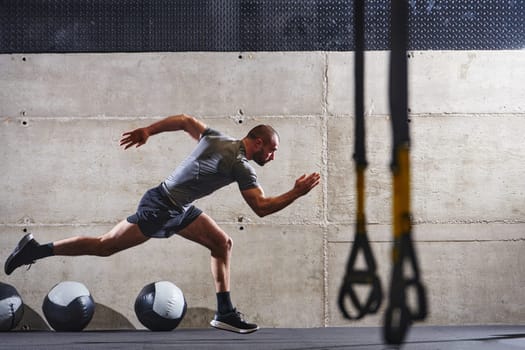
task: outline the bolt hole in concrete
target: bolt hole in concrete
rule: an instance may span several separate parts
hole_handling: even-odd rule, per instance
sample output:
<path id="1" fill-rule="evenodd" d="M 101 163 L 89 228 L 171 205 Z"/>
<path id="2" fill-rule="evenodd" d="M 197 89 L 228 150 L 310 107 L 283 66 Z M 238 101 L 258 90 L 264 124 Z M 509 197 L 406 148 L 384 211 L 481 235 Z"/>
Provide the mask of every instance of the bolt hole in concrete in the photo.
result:
<path id="1" fill-rule="evenodd" d="M 244 111 L 241 109 L 239 109 L 238 112 L 239 116 L 237 120 L 238 124 L 242 124 L 243 122 Z"/>
<path id="2" fill-rule="evenodd" d="M 26 126 L 28 125 L 28 121 L 26 119 L 22 119 L 20 122 L 22 126 Z M 26 110 L 25 112 L 24 110 L 20 112 L 20 115 L 23 117 L 27 116 L 26 115 Z"/>

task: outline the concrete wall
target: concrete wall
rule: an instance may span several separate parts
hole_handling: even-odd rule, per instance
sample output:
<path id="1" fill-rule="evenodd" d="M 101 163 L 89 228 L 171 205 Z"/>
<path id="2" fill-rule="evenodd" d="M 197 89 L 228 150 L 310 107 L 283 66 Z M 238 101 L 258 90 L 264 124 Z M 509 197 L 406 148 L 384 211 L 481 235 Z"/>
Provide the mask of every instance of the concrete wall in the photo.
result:
<path id="1" fill-rule="evenodd" d="M 207 124 L 240 138 L 256 123 L 272 123 L 281 133 L 281 146 L 274 161 L 258 171 L 260 181 L 269 196 L 289 190 L 300 174 L 317 171 L 322 174 L 322 185 L 281 212 L 261 219 L 249 210 L 234 184 L 197 203 L 234 238 L 232 293 L 235 304 L 253 321 L 264 327 L 304 327 L 381 325 L 383 312 L 352 324 L 342 318 L 335 302 L 353 237 L 355 198 L 353 167 L 353 53 L 301 52 L 255 53 L 185 53 L 0 55 L 0 149 L 2 194 L 0 201 L 0 257 L 5 260 L 27 228 L 41 243 L 75 235 L 99 235 L 133 212 L 143 192 L 161 182 L 195 144 L 184 133 L 158 134 L 142 148 L 123 151 L 118 144 L 121 133 L 171 114 L 184 112 L 202 118 Z M 413 52 L 409 54 L 412 149 L 412 207 L 415 221 L 414 238 L 429 299 L 430 314 L 424 324 L 522 324 L 525 316 L 525 259 L 521 253 L 525 249 L 524 164 L 525 98 L 523 52 L 433 52 Z M 184 327 L 205 327 L 213 314 L 215 299 L 209 268 L 209 254 L 204 248 L 175 236 L 168 240 L 155 240 L 108 258 L 82 257 L 56 257 L 39 261 L 28 271 L 22 268 L 0 279 L 17 287 L 33 318 L 21 326 L 45 328 L 40 305 L 47 292 L 59 281 L 77 280 L 87 285 L 99 306 L 90 328 L 141 328 L 132 308 L 136 296 L 143 285 L 156 280 L 171 280 L 183 289 L 190 308 Z M 366 56 L 366 100 L 368 157 L 367 198 L 368 231 L 386 290 L 390 279 L 391 220 L 390 127 L 387 94 L 388 52 L 369 52 Z"/>

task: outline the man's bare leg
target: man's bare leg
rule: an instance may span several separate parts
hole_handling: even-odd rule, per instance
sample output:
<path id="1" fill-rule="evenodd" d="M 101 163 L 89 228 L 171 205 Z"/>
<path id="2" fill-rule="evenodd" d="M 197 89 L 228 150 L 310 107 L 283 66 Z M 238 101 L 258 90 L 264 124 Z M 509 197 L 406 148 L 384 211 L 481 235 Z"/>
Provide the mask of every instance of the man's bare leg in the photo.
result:
<path id="1" fill-rule="evenodd" d="M 143 243 L 149 239 L 140 230 L 138 225 L 129 223 L 127 220 L 123 220 L 107 233 L 98 237 L 78 236 L 57 241 L 53 243 L 53 251 L 54 255 L 73 256 L 86 255 L 107 256 Z"/>
<path id="2" fill-rule="evenodd" d="M 210 325 L 216 328 L 244 334 L 254 332 L 260 328 L 255 324 L 247 323 L 242 316 L 233 306 L 230 299 L 230 266 L 232 247 L 233 243 L 230 237 L 206 214 L 203 213 L 183 230 L 178 235 L 198 243 L 210 249 L 211 255 L 211 269 L 215 284 L 217 295 L 217 312 Z"/>
<path id="3" fill-rule="evenodd" d="M 87 237 L 79 236 L 70 238 L 47 244 L 41 245 L 33 238 L 32 234 L 25 235 L 5 262 L 4 270 L 7 275 L 11 274 L 15 269 L 23 265 L 29 265 L 35 262 L 36 260 L 54 255 L 65 255 L 70 256 L 87 255 L 108 256 L 125 249 L 135 246 L 144 242 L 150 238 L 144 236 L 136 224 L 131 224 L 124 220 L 119 223 L 110 231 L 98 237 Z"/>
<path id="4" fill-rule="evenodd" d="M 210 249 L 211 255 L 211 269 L 215 284 L 216 292 L 225 292 L 230 291 L 230 262 L 233 242 L 229 236 L 216 224 L 214 220 L 207 215 L 203 213 L 183 230 L 179 232 L 180 236 L 200 244 Z"/>

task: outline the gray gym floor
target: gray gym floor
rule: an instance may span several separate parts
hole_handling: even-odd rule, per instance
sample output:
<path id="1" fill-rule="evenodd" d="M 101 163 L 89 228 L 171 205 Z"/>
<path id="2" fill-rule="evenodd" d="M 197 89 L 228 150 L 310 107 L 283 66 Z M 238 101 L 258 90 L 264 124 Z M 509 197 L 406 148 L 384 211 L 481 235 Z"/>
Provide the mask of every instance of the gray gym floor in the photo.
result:
<path id="1" fill-rule="evenodd" d="M 295 329 L 273 328 L 263 329 L 251 334 L 243 335 L 212 329 L 177 329 L 171 332 L 153 332 L 140 330 L 64 332 L 40 331 L 17 331 L 0 333 L 0 349 L 175 349 L 355 349 L 410 349 L 427 350 L 448 349 L 476 350 L 525 349 L 525 326 L 477 326 L 443 327 L 417 326 L 411 328 L 404 344 L 400 347 L 385 345 L 382 340 L 381 328 L 371 327 Z"/>

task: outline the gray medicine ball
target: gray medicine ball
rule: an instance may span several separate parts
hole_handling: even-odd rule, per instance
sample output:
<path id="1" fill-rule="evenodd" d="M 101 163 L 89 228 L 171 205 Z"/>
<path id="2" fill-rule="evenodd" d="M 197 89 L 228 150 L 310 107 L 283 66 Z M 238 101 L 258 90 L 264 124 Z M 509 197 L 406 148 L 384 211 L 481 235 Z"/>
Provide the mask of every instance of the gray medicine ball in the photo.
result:
<path id="1" fill-rule="evenodd" d="M 59 283 L 52 288 L 45 298 L 42 307 L 46 319 L 52 328 L 57 331 L 81 331 L 88 325 L 94 315 L 95 303 L 89 291 L 84 284 L 72 281 L 65 281 Z"/>
<path id="2" fill-rule="evenodd" d="M 158 281 L 160 282 L 151 283 L 145 286 L 140 292 L 135 301 L 135 313 L 140 322 L 147 328 L 153 331 L 170 331 L 176 328 L 182 320 L 186 312 L 187 306 L 183 293 L 176 285 L 168 281 Z"/>
<path id="3" fill-rule="evenodd" d="M 21 320 L 24 312 L 24 307 L 23 302 L 21 297 L 15 288 L 11 285 L 0 282 L 0 331 L 7 331 L 11 330 L 16 327 Z"/>

